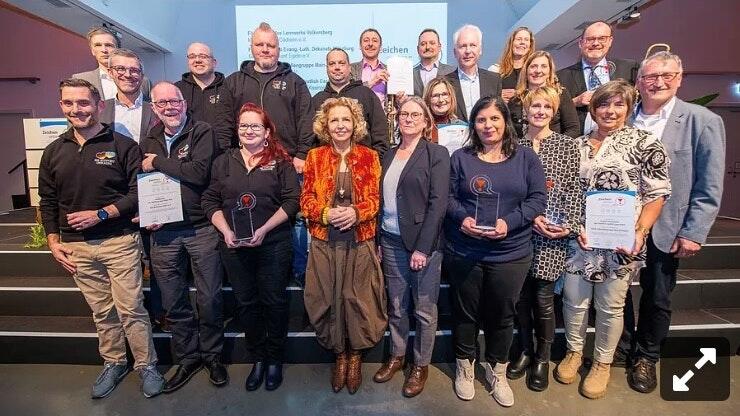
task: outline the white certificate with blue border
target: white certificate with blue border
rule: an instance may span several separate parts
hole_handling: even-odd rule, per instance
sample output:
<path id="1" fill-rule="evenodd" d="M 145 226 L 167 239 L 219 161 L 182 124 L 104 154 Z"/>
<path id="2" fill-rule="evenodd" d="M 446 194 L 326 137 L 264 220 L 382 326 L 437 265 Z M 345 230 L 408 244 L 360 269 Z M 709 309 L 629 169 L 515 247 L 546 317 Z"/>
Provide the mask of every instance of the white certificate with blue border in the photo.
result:
<path id="1" fill-rule="evenodd" d="M 164 224 L 181 221 L 183 220 L 183 214 L 180 181 L 165 174 L 160 172 L 152 172 L 148 173 L 137 174 L 139 220 L 140 228 L 155 224 Z"/>
<path id="2" fill-rule="evenodd" d="M 614 249 L 620 247 L 632 250 L 635 239 L 635 217 L 636 195 L 635 191 L 588 191 L 586 195 L 586 232 L 589 248 Z"/>
<path id="3" fill-rule="evenodd" d="M 438 134 L 438 144 L 447 148 L 450 155 L 456 150 L 462 147 L 467 139 L 469 130 L 468 125 L 464 123 L 455 123 L 451 124 L 437 124 Z"/>

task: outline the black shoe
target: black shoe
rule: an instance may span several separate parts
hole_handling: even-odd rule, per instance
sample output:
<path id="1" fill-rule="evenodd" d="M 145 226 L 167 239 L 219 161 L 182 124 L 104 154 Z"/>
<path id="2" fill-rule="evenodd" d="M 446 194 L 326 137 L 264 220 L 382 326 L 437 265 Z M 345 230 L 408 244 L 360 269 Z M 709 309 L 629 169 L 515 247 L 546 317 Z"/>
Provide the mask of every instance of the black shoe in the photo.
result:
<path id="1" fill-rule="evenodd" d="M 611 365 L 613 367 L 626 368 L 630 367 L 630 360 L 629 353 L 621 348 L 617 347 L 615 351 Z"/>
<path id="2" fill-rule="evenodd" d="M 170 379 L 166 381 L 163 391 L 165 394 L 174 392 L 183 386 L 198 372 L 204 367 L 202 361 L 197 361 L 189 364 L 179 365 L 174 375 Z"/>
<path id="3" fill-rule="evenodd" d="M 531 362 L 531 357 L 524 351 L 520 356 L 516 362 L 510 363 L 507 369 L 507 378 L 514 380 L 518 379 L 525 375 L 527 368 Z"/>
<path id="4" fill-rule="evenodd" d="M 529 369 L 527 380 L 527 385 L 529 389 L 539 392 L 546 390 L 549 384 L 549 361 L 540 361 L 539 359 L 535 359 Z"/>
<path id="5" fill-rule="evenodd" d="M 206 362 L 206 367 L 209 373 L 209 379 L 212 384 L 216 386 L 222 386 L 228 383 L 228 373 L 226 367 L 222 364 L 218 358 L 214 358 L 214 359 L 207 363 Z"/>
<path id="6" fill-rule="evenodd" d="M 631 388 L 642 393 L 651 393 L 657 386 L 657 380 L 655 364 L 646 358 L 640 357 L 628 371 L 628 383 Z"/>
<path id="7" fill-rule="evenodd" d="M 254 363 L 251 371 L 246 380 L 245 387 L 247 391 L 253 391 L 259 388 L 263 381 L 265 374 L 266 367 L 263 362 L 259 361 Z"/>
<path id="8" fill-rule="evenodd" d="M 270 391 L 278 388 L 281 384 L 283 380 L 282 371 L 282 363 L 275 364 L 269 364 L 267 367 L 267 371 L 265 385 L 266 390 Z"/>

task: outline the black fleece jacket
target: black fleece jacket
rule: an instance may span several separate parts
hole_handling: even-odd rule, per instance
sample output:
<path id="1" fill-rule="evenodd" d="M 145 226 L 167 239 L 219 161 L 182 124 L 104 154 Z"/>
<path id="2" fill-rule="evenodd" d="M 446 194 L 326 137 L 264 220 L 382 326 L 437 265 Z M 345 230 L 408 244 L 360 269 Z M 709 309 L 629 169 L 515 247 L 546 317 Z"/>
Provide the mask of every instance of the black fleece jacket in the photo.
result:
<path id="1" fill-rule="evenodd" d="M 153 164 L 156 170 L 180 180 L 183 211 L 183 221 L 163 225 L 163 229 L 174 230 L 193 227 L 198 228 L 209 224 L 201 205 L 201 195 L 209 184 L 211 165 L 215 157 L 216 145 L 212 129 L 209 124 L 201 121 L 194 121 L 189 117 L 182 131 L 173 141 L 169 153 L 167 149 L 164 134 L 164 125 L 160 123 L 154 127 L 140 145 L 143 153 L 153 153 L 157 155 L 154 159 Z"/>
<path id="2" fill-rule="evenodd" d="M 288 63 L 279 62 L 276 70 L 266 77 L 267 81 L 260 83 L 261 78 L 254 68 L 254 61 L 243 61 L 240 70 L 228 76 L 224 82 L 227 93 L 222 94 L 216 123 L 214 127 L 219 147 L 222 151 L 237 144 L 236 126 L 238 111 L 244 103 L 251 102 L 263 108 L 276 126 L 278 137 L 291 156 L 304 159 L 312 144 L 313 133 L 305 119 L 310 118 L 311 96 L 305 81 L 292 71 Z"/>
<path id="3" fill-rule="evenodd" d="M 327 82 L 325 89 L 314 95 L 311 101 L 312 105 L 312 114 L 316 113 L 323 102 L 330 98 L 346 97 L 355 99 L 362 105 L 364 118 L 367 124 L 368 135 L 360 141 L 360 143 L 377 151 L 381 160 L 386 150 L 389 148 L 389 144 L 387 130 L 387 119 L 381 104 L 374 92 L 360 81 L 356 80 L 352 80 L 338 92 L 333 89 L 330 83 Z M 318 140 L 314 138 L 314 145 L 318 145 Z M 312 124 L 312 119 L 307 121 Z"/>
<path id="4" fill-rule="evenodd" d="M 217 110 L 226 91 L 224 85 L 225 76 L 219 72 L 215 72 L 215 80 L 203 90 L 193 79 L 192 73 L 188 72 L 182 75 L 182 79 L 174 83 L 182 93 L 188 107 L 188 114 L 196 121 L 203 121 L 214 126 L 217 116 Z"/>
<path id="5" fill-rule="evenodd" d="M 62 242 L 83 241 L 108 238 L 123 235 L 137 231 L 138 227 L 130 221 L 138 208 L 137 189 L 137 175 L 140 171 L 141 161 L 141 153 L 137 143 L 127 137 L 115 132 L 107 125 L 95 136 L 89 139 L 80 147 L 71 128 L 62 134 L 45 149 L 41 159 L 38 178 L 42 223 L 47 234 L 60 234 Z M 103 221 L 94 226 L 82 231 L 76 231 L 68 225 L 66 214 L 87 210 L 97 210 L 111 204 L 118 209 L 120 216 Z"/>

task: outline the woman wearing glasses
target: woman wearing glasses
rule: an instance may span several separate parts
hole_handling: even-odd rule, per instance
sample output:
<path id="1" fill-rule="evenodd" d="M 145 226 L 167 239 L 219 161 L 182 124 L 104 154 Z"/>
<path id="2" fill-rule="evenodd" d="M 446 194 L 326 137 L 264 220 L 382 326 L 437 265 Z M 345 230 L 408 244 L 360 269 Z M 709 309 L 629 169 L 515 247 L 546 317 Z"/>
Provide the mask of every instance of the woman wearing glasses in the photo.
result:
<path id="1" fill-rule="evenodd" d="M 471 112 L 471 129 L 468 146 L 454 152 L 451 158 L 450 191 L 445 226 L 446 246 L 444 256 L 445 268 L 450 271 L 449 278 L 452 302 L 453 340 L 456 359 L 455 391 L 459 398 L 470 401 L 475 395 L 474 372 L 479 328 L 483 328 L 486 346 L 484 366 L 493 397 L 500 405 L 508 407 L 514 405 L 514 396 L 506 378 L 509 350 L 512 341 L 515 306 L 531 262 L 532 254 L 531 236 L 533 220 L 544 212 L 546 207 L 545 176 L 539 159 L 531 148 L 518 146 L 507 106 L 500 97 L 484 97 L 477 102 Z"/>
<path id="2" fill-rule="evenodd" d="M 431 80 L 424 89 L 423 100 L 426 107 L 431 110 L 433 121 L 428 138 L 434 143 L 438 143 L 438 126 L 449 124 L 465 123 L 457 118 L 455 113 L 457 107 L 456 98 L 453 85 L 444 77 L 439 77 Z"/>
<path id="3" fill-rule="evenodd" d="M 522 103 L 525 97 L 534 89 L 545 86 L 555 88 L 559 93 L 558 111 L 552 117 L 549 128 L 554 132 L 574 138 L 580 136 L 580 127 L 577 113 L 569 92 L 561 86 L 556 77 L 552 56 L 547 51 L 537 51 L 530 55 L 525 62 L 517 84 L 515 96 L 509 102 L 509 107 L 511 111 L 513 123 L 518 137 L 523 137 L 526 132 L 527 118 L 524 113 Z"/>
<path id="4" fill-rule="evenodd" d="M 300 189 L 291 158 L 279 142 L 274 124 L 261 108 L 251 103 L 245 103 L 240 110 L 237 128 L 240 147 L 230 149 L 215 160 L 212 169 L 210 186 L 202 195 L 202 207 L 216 228 L 221 232 L 224 240 L 220 248 L 221 258 L 232 286 L 236 304 L 235 318 L 244 326 L 247 351 L 255 362 L 245 384 L 247 390 L 257 390 L 265 379 L 266 390 L 275 390 L 282 383 L 282 368 L 288 325 L 288 302 L 286 289 L 290 275 L 292 260 L 291 220 L 298 213 Z"/>
<path id="5" fill-rule="evenodd" d="M 382 162 L 380 226 L 379 235 L 382 263 L 388 290 L 388 306 L 389 324 L 392 342 L 389 360 L 375 373 L 374 380 L 380 383 L 388 381 L 404 366 L 409 329 L 409 306 L 413 303 L 413 312 L 416 319 L 413 364 L 403 385 L 402 394 L 407 397 L 414 397 L 423 391 L 434 346 L 437 324 L 437 303 L 440 286 L 441 262 L 440 242 L 441 228 L 445 213 L 449 190 L 449 155 L 444 147 L 429 142 L 429 135 L 434 123 L 431 113 L 421 98 L 410 96 L 402 103 L 398 115 L 401 143 L 385 154 Z"/>
<path id="6" fill-rule="evenodd" d="M 582 360 L 589 307 L 593 302 L 595 313 L 595 337 L 593 363 L 580 388 L 581 394 L 590 399 L 605 397 L 610 374 L 610 365 L 623 329 L 623 308 L 630 283 L 645 264 L 645 239 L 661 211 L 664 201 L 670 195 L 669 162 L 663 143 L 651 133 L 627 126 L 626 121 L 632 111 L 636 93 L 634 87 L 624 80 L 609 81 L 596 89 L 589 104 L 589 111 L 598 129 L 578 139 L 580 155 L 580 181 L 584 193 L 591 191 L 630 191 L 635 193 L 635 240 L 631 247 L 619 247 L 615 249 L 591 248 L 585 229 L 581 225 L 577 243 L 571 243 L 567 260 L 563 296 L 563 313 L 567 346 L 566 356 L 556 368 L 555 378 L 566 385 L 576 380 Z"/>
<path id="7" fill-rule="evenodd" d="M 323 144 L 309 151 L 304 170 L 304 183 L 301 199 L 302 212 L 307 220 L 312 238 L 309 255 L 304 296 L 305 307 L 320 345 L 337 355 L 331 382 L 334 392 L 338 392 L 346 385 L 350 394 L 354 394 L 360 387 L 362 380 L 361 367 L 363 350 L 373 347 L 383 336 L 387 324 L 385 292 L 382 273 L 375 247 L 376 222 L 379 206 L 379 182 L 381 170 L 377 152 L 357 143 L 367 135 L 367 129 L 360 104 L 354 99 L 342 97 L 327 99 L 321 106 L 314 119 L 313 130 Z"/>

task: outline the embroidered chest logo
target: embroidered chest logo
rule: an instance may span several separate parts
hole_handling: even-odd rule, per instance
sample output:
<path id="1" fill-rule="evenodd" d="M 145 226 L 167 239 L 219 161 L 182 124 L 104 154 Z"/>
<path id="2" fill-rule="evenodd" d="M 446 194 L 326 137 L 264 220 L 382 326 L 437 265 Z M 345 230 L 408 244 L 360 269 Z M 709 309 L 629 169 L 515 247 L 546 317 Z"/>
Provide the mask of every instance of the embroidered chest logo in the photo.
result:
<path id="1" fill-rule="evenodd" d="M 179 149 L 178 150 L 177 155 L 178 159 L 182 159 L 188 156 L 189 152 L 189 144 L 187 144 Z"/>
<path id="2" fill-rule="evenodd" d="M 259 168 L 260 171 L 271 171 L 275 169 L 276 165 L 276 161 L 274 159 L 267 164 Z"/>
<path id="3" fill-rule="evenodd" d="M 486 175 L 477 175 L 471 179 L 470 184 L 470 189 L 472 193 L 477 194 L 484 194 L 491 195 L 495 193 L 492 188 L 492 183 L 490 178 Z"/>
<path id="4" fill-rule="evenodd" d="M 216 94 L 214 95 L 210 95 L 209 98 L 209 102 L 212 104 L 216 104 L 220 102 L 220 94 Z"/>
<path id="5" fill-rule="evenodd" d="M 113 151 L 102 151 L 96 153 L 94 161 L 97 165 L 110 166 L 114 164 L 115 162 L 116 153 Z"/>
<path id="6" fill-rule="evenodd" d="M 273 79 L 272 84 L 273 89 L 278 90 L 286 90 L 287 86 L 287 84 L 285 81 L 279 80 L 274 80 Z"/>

